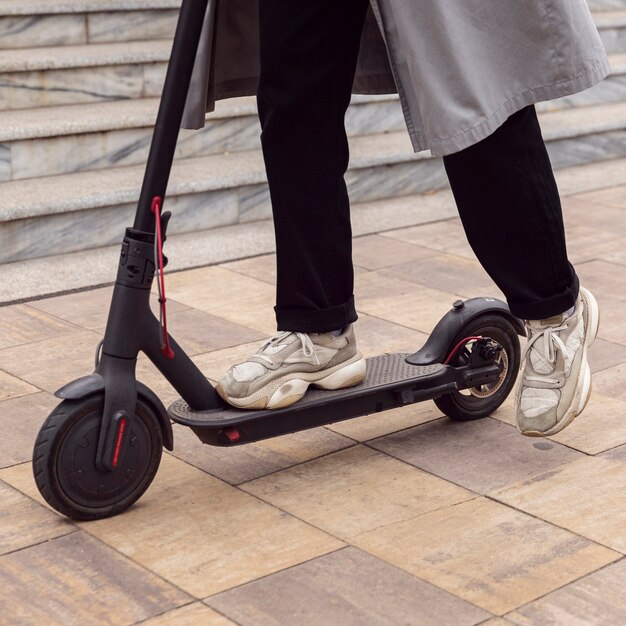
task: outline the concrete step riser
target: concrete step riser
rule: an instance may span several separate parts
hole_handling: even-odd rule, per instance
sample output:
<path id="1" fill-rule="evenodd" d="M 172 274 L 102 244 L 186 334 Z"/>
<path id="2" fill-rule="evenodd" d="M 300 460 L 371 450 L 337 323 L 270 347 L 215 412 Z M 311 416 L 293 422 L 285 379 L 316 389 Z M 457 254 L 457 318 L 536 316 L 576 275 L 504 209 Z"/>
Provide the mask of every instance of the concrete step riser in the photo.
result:
<path id="1" fill-rule="evenodd" d="M 86 171 L 95 171 L 113 167 L 143 164 L 147 157 L 153 129 L 147 126 L 120 130 L 0 143 L 0 182 Z M 178 159 L 245 150 L 259 149 L 260 128 L 255 114 L 236 117 L 210 120 L 205 129 L 198 131 L 182 131 L 177 152 Z M 348 135 L 355 136 L 376 133 L 399 131 L 405 128 L 402 114 L 398 101 L 383 101 L 360 103 L 349 108 L 346 120 Z M 582 105 L 588 105 L 626 100 L 626 74 L 612 76 L 588 91 L 554 101 L 540 103 L 536 106 L 539 111 L 552 111 Z"/>
<path id="2" fill-rule="evenodd" d="M 588 4 L 593 11 L 608 11 L 626 9 L 626 0 L 587 0 Z"/>
<path id="3" fill-rule="evenodd" d="M 127 204 L 116 207 L 100 207 L 88 210 L 23 219 L 0 224 L 0 263 L 59 254 L 113 244 L 120 240 L 124 227 L 131 222 L 135 204 Z M 169 230 L 173 235 L 269 218 L 271 209 L 267 187 L 262 178 L 256 184 L 178 196 L 168 198 L 167 207 L 175 213 Z M 442 189 L 448 185 L 441 159 L 422 158 L 417 160 L 349 170 L 346 178 L 352 202 L 364 202 L 393 198 Z M 557 139 L 548 142 L 548 150 L 555 169 L 626 156 L 626 130 L 574 138 Z"/>
<path id="4" fill-rule="evenodd" d="M 0 110 L 11 110 L 71 104 L 89 103 L 113 100 L 160 96 L 167 64 L 163 62 L 145 63 L 76 68 L 4 73 L 0 79 Z"/>
<path id="5" fill-rule="evenodd" d="M 167 39 L 173 36 L 178 15 L 176 10 L 154 10 L 50 15 L 14 16 L 0 17 L 0 49 L 9 49 L 80 44 Z"/>
<path id="6" fill-rule="evenodd" d="M 626 51 L 626 26 L 622 25 L 620 26 L 605 28 L 599 28 L 599 32 L 604 46 L 608 54 L 612 54 L 624 52 Z"/>

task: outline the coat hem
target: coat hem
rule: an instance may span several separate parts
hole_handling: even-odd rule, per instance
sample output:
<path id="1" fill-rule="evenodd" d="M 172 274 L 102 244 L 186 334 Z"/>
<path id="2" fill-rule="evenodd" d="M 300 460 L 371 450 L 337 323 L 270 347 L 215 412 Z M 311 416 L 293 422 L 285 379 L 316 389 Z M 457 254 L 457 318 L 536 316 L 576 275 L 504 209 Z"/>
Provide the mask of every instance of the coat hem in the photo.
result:
<path id="1" fill-rule="evenodd" d="M 446 137 L 438 139 L 430 139 L 426 136 L 419 136 L 410 130 L 413 123 L 406 120 L 414 151 L 418 152 L 430 149 L 432 156 L 440 157 L 457 152 L 471 146 L 492 134 L 499 127 L 513 114 L 524 107 L 538 102 L 551 100 L 583 91 L 593 86 L 611 74 L 611 67 L 606 57 L 597 61 L 593 67 L 582 73 L 566 79 L 527 89 L 507 99 L 481 122 L 467 129 Z"/>

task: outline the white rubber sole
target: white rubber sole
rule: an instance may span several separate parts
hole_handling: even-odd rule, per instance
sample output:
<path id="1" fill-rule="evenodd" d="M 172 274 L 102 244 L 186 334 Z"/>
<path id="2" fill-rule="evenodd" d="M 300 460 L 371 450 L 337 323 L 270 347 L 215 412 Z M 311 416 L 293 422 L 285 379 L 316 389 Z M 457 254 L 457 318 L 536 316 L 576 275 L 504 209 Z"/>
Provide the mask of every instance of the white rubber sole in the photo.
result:
<path id="1" fill-rule="evenodd" d="M 574 396 L 570 407 L 561 420 L 556 423 L 552 428 L 545 432 L 539 431 L 521 431 L 523 435 L 533 437 L 544 437 L 556 434 L 564 429 L 571 424 L 576 417 L 582 413 L 589 401 L 592 390 L 592 376 L 587 357 L 588 348 L 593 344 L 598 334 L 600 319 L 599 307 L 595 298 L 589 291 L 581 287 L 581 291 L 584 291 L 588 306 L 587 312 L 588 318 L 587 332 L 583 348 L 582 365 L 576 386 L 577 392 Z"/>
<path id="2" fill-rule="evenodd" d="M 334 390 L 346 388 L 357 385 L 365 379 L 366 369 L 366 362 L 362 354 L 358 353 L 345 363 L 335 367 L 326 376 L 323 372 L 318 372 L 299 374 L 291 374 L 272 382 L 268 387 L 267 395 L 263 395 L 263 389 L 256 392 L 253 397 L 241 398 L 230 398 L 219 384 L 216 389 L 223 399 L 233 406 L 245 409 L 278 409 L 287 407 L 297 402 L 303 397 L 310 386 L 326 390 Z"/>

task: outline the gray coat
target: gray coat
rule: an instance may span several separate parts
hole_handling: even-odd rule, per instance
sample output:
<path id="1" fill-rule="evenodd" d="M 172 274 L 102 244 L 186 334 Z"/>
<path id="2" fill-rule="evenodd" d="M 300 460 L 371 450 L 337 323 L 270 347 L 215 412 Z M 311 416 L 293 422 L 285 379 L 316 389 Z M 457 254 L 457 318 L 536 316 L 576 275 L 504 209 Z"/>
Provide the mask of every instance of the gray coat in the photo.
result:
<path id="1" fill-rule="evenodd" d="M 430 149 L 435 157 L 454 153 L 487 137 L 513 113 L 526 105 L 567 95 L 589 88 L 611 73 L 608 59 L 585 0 L 372 0 L 367 17 L 353 91 L 364 94 L 399 93 L 407 126 L 415 151 Z M 255 93 L 259 73 L 257 1 L 253 0 L 209 0 L 202 39 L 196 62 L 183 127 L 202 128 L 206 111 L 212 111 L 216 100 Z"/>

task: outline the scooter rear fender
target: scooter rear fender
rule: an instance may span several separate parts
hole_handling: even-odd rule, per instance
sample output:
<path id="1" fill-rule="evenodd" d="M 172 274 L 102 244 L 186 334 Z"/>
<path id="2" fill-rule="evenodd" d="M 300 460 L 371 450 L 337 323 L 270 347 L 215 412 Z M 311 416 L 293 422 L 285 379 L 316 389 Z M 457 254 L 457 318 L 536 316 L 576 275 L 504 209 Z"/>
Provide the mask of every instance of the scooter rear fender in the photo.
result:
<path id="1" fill-rule="evenodd" d="M 94 373 L 73 381 L 60 388 L 54 395 L 63 400 L 79 400 L 86 397 L 100 392 L 104 392 L 105 388 L 104 380 L 100 374 Z M 164 445 L 167 450 L 173 450 L 173 432 L 170 420 L 166 409 L 158 397 L 148 387 L 137 381 L 137 393 L 144 401 L 150 405 L 159 421 L 162 432 Z"/>
<path id="2" fill-rule="evenodd" d="M 504 317 L 511 322 L 519 336 L 526 336 L 524 325 L 519 319 L 512 315 L 506 303 L 494 298 L 481 297 L 455 302 L 452 309 L 440 320 L 433 330 L 429 338 L 421 349 L 407 358 L 407 362 L 414 365 L 430 365 L 444 362 L 447 357 L 453 340 L 466 325 L 478 317 L 490 313 Z"/>

